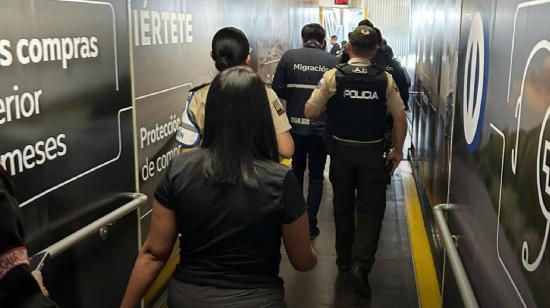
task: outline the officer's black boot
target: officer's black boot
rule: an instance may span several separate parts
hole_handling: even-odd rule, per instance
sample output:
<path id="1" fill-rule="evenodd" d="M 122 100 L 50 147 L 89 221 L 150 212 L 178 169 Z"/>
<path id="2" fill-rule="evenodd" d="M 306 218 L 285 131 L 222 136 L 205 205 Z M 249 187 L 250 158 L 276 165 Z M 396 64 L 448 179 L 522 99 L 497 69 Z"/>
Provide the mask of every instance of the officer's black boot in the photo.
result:
<path id="1" fill-rule="evenodd" d="M 351 273 L 351 277 L 355 292 L 364 297 L 371 297 L 372 292 L 368 281 L 368 273 L 367 273 L 360 267 L 356 265 L 354 265 Z"/>
<path id="2" fill-rule="evenodd" d="M 320 230 L 317 225 L 317 222 L 313 220 L 310 220 L 310 240 L 313 240 L 320 235 Z"/>
<path id="3" fill-rule="evenodd" d="M 338 267 L 339 271 L 344 272 L 350 271 L 352 268 L 352 266 L 351 261 L 345 260 L 341 260 L 341 258 L 337 258 L 336 262 Z"/>

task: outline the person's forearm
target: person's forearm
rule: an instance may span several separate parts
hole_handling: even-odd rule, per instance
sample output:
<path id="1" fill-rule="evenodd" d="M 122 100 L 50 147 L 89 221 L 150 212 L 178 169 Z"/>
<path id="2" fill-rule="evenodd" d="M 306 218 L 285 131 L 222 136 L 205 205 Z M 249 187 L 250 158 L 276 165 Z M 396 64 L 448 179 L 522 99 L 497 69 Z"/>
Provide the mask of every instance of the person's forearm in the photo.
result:
<path id="1" fill-rule="evenodd" d="M 305 117 L 312 120 L 315 120 L 320 117 L 321 111 L 319 110 L 314 106 L 308 102 L 305 106 L 304 113 Z"/>
<path id="2" fill-rule="evenodd" d="M 279 155 L 285 158 L 291 158 L 294 154 L 294 143 L 291 135 L 290 132 L 283 132 L 285 133 L 278 134 L 276 138 L 277 139 L 277 143 Z"/>
<path id="3" fill-rule="evenodd" d="M 162 260 L 156 259 L 151 255 L 142 251 L 136 260 L 121 306 L 121 308 L 133 308 L 137 307 L 147 290 L 154 281 L 165 264 L 167 260 Z"/>
<path id="4" fill-rule="evenodd" d="M 398 121 L 394 121 L 393 135 L 394 137 L 394 145 L 396 150 L 402 152 L 407 131 L 407 122 L 405 118 L 404 120 Z"/>

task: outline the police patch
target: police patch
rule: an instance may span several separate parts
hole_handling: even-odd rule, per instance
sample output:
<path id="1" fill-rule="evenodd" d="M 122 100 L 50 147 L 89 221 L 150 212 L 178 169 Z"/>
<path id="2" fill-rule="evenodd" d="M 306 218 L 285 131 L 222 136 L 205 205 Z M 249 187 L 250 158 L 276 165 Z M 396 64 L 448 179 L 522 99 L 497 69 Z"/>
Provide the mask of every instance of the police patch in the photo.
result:
<path id="1" fill-rule="evenodd" d="M 286 113 L 283 105 L 279 99 L 277 99 L 272 102 L 272 103 L 274 107 L 277 112 L 278 115 L 281 116 Z"/>
<path id="2" fill-rule="evenodd" d="M 352 70 L 352 73 L 364 74 L 368 74 L 368 71 L 366 67 L 361 67 L 363 68 L 357 67 Z"/>

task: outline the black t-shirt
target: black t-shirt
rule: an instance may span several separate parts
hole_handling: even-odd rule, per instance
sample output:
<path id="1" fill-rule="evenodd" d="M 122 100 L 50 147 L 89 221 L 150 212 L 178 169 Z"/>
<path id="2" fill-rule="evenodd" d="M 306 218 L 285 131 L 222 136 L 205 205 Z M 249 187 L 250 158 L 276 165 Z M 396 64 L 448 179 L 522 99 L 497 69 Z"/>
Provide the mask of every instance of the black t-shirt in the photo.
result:
<path id="1" fill-rule="evenodd" d="M 260 185 L 253 189 L 239 183 L 234 185 L 224 184 L 214 184 L 202 175 L 202 161 L 206 153 L 205 149 L 197 152 L 176 157 L 172 162 L 165 176 L 159 184 L 154 197 L 162 204 L 175 212 L 180 239 L 180 261 L 173 276 L 180 281 L 222 288 L 267 288 L 281 286 L 283 281 L 278 275 L 281 256 L 280 252 L 282 224 L 290 224 L 306 212 L 304 199 L 295 176 L 290 169 L 274 162 L 264 161 L 257 161 L 255 165 Z"/>

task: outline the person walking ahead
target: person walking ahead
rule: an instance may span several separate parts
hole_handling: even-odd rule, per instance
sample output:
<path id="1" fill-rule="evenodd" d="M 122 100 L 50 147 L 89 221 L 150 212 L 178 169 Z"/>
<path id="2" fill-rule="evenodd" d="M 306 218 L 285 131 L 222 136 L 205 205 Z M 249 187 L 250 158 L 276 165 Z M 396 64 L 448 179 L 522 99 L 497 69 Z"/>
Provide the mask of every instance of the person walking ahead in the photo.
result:
<path id="1" fill-rule="evenodd" d="M 295 144 L 295 150 L 292 162 L 292 166 L 302 188 L 307 160 L 309 156 L 309 187 L 307 204 L 309 213 L 310 235 L 311 239 L 319 235 L 317 216 L 322 198 L 324 175 L 324 171 L 327 155 L 323 140 L 325 124 L 324 117 L 316 121 L 311 121 L 304 117 L 304 107 L 306 102 L 325 72 L 334 67 L 337 63 L 336 57 L 324 51 L 326 31 L 318 24 L 309 24 L 304 26 L 302 30 L 303 48 L 286 51 L 277 67 L 272 86 L 277 95 L 287 101 L 287 110 L 292 127 L 291 133 Z"/>
<path id="2" fill-rule="evenodd" d="M 372 64 L 372 60 L 376 54 L 378 41 L 377 34 L 372 27 L 360 26 L 349 34 L 348 51 L 352 57 L 347 64 L 340 64 L 335 68 L 325 73 L 319 89 L 315 90 L 305 106 L 305 116 L 311 119 L 316 118 L 327 108 L 327 130 L 331 134 L 334 148 L 331 156 L 330 177 L 334 190 L 334 209 L 336 236 L 337 265 L 342 272 L 353 268 L 352 277 L 356 291 L 364 296 L 371 296 L 371 290 L 367 279 L 374 262 L 386 204 L 386 163 L 391 163 L 391 174 L 396 169 L 402 159 L 402 150 L 407 128 L 404 106 L 397 87 L 390 74 Z M 384 156 L 384 135 L 386 123 L 386 115 L 389 111 L 394 119 L 395 149 L 388 155 L 387 162 Z M 355 208 L 357 204 L 357 224 L 355 224 Z"/>
<path id="3" fill-rule="evenodd" d="M 338 37 L 336 35 L 332 35 L 330 41 L 331 46 L 332 46 L 329 53 L 335 56 L 339 54 L 341 47 L 338 43 L 337 41 Z"/>
<path id="4" fill-rule="evenodd" d="M 204 134 L 205 106 L 210 85 L 208 83 L 191 89 L 182 116 L 182 121 L 177 133 L 176 138 L 177 144 L 181 146 L 181 153 L 190 152 L 200 146 Z M 251 50 L 249 41 L 242 31 L 233 27 L 225 27 L 216 32 L 212 40 L 212 50 L 210 56 L 214 61 L 216 67 L 220 72 L 232 67 L 243 65 L 250 65 L 251 61 L 250 54 Z M 266 86 L 268 101 L 272 117 L 272 121 L 275 128 L 278 151 L 281 157 L 286 158 L 292 157 L 294 150 L 294 146 L 290 131 L 291 127 L 282 104 L 274 91 Z"/>

